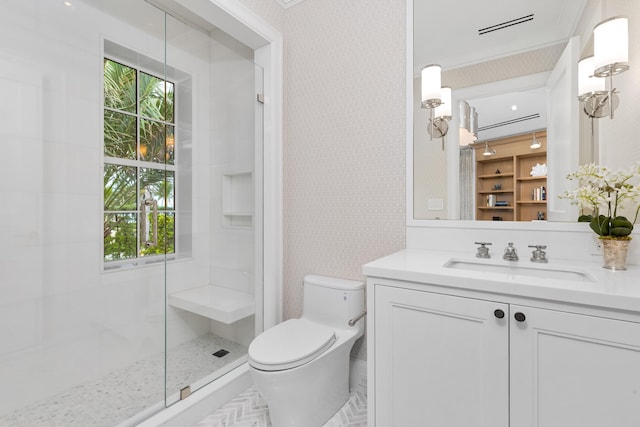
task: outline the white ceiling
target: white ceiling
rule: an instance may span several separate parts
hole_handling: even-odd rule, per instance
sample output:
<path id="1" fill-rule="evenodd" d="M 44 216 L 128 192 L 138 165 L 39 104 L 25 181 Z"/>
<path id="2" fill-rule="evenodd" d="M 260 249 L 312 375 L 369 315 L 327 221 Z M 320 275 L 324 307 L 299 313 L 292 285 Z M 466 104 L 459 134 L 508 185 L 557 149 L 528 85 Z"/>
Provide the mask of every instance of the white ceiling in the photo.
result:
<path id="1" fill-rule="evenodd" d="M 568 40 L 574 31 L 587 0 L 452 0 L 446 1 L 414 0 L 414 69 L 416 76 L 422 67 L 429 64 L 439 64 L 445 69 L 454 68 L 554 44 Z M 479 35 L 479 30 L 518 19 L 532 14 L 534 19 L 515 25 L 507 26 L 502 29 Z"/>
<path id="2" fill-rule="evenodd" d="M 526 133 L 546 128 L 547 117 L 546 113 L 547 107 L 547 99 L 546 88 L 537 88 L 526 91 L 506 93 L 490 97 L 468 100 L 469 104 L 478 111 L 478 140 L 483 141 L 496 139 L 511 135 Z M 512 109 L 514 105 L 516 109 Z"/>

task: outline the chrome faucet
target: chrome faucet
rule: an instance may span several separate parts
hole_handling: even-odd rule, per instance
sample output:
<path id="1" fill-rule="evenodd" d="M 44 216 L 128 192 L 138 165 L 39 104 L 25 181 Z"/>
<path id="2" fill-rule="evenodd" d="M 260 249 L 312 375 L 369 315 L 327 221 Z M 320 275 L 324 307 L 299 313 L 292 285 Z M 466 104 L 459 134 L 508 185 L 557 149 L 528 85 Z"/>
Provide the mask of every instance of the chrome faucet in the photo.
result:
<path id="1" fill-rule="evenodd" d="M 477 250 L 476 257 L 481 258 L 490 258 L 489 250 L 490 249 L 485 246 L 488 245 L 492 245 L 492 243 L 488 242 L 473 242 L 481 246 L 477 248 Z"/>
<path id="2" fill-rule="evenodd" d="M 510 261 L 516 261 L 519 259 L 517 253 L 516 249 L 513 247 L 513 243 L 509 241 L 507 248 L 505 248 L 504 252 L 503 259 Z"/>
<path id="3" fill-rule="evenodd" d="M 546 257 L 546 252 L 543 250 L 547 248 L 547 246 L 545 245 L 531 245 L 527 246 L 530 248 L 534 248 L 536 249 L 532 252 L 531 261 L 533 262 L 542 263 L 546 263 L 549 261 Z"/>

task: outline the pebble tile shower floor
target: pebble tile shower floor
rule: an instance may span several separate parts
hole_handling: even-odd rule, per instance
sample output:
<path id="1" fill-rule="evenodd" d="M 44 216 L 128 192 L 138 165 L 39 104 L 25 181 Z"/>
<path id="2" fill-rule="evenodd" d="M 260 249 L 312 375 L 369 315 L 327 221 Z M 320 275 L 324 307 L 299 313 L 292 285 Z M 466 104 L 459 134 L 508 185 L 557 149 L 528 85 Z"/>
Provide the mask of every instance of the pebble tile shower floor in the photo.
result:
<path id="1" fill-rule="evenodd" d="M 265 402 L 255 387 L 251 387 L 202 420 L 192 427 L 271 427 L 268 408 Z M 367 395 L 361 391 L 354 391 L 345 405 L 326 423 L 323 427 L 367 427 Z"/>
<path id="2" fill-rule="evenodd" d="M 80 426 L 111 427 L 164 400 L 164 353 L 155 356 L 142 360 L 99 379 L 82 384 L 44 400 L 34 403 L 5 415 L 0 415 L 0 427 L 67 427 Z M 167 382 L 169 394 L 178 392 L 180 388 L 204 377 L 245 355 L 248 348 L 214 335 L 205 335 L 189 341 L 169 351 L 167 363 L 169 367 L 167 374 Z M 230 353 L 221 358 L 212 356 L 212 353 L 221 349 L 227 349 Z"/>

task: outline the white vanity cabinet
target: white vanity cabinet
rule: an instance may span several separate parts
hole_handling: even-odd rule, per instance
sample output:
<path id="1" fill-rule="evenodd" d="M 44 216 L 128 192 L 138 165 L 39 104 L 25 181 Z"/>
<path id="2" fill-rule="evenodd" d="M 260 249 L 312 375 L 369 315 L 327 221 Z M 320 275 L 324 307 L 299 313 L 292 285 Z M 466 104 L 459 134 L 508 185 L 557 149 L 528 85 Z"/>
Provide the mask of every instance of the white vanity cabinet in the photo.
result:
<path id="1" fill-rule="evenodd" d="M 509 355 L 507 318 L 508 306 L 504 304 L 386 286 L 374 286 L 375 350 L 374 360 L 375 368 L 375 425 L 381 427 L 412 426 L 479 426 L 508 427 L 509 378 L 508 359 Z M 494 316 L 494 310 L 501 310 L 504 316 L 501 320 Z"/>
<path id="2" fill-rule="evenodd" d="M 572 427 L 631 427 L 640 426 L 640 323 L 559 311 L 511 305 L 510 309 L 512 316 L 510 323 L 510 400 L 511 426 Z M 519 313 L 525 318 L 521 322 L 514 320 L 514 313 Z"/>
<path id="3" fill-rule="evenodd" d="M 425 426 L 436 427 L 640 427 L 640 318 L 637 313 L 579 307 L 571 303 L 504 295 L 475 288 L 471 280 L 467 289 L 375 277 L 368 277 L 368 303 L 369 425 L 379 427 Z"/>

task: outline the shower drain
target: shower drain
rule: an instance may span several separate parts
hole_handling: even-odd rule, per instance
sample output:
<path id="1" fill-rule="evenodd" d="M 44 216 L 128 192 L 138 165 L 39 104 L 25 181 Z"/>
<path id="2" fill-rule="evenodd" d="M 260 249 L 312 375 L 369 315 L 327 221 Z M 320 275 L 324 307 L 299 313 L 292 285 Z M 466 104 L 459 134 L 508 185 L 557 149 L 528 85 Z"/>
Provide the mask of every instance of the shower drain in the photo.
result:
<path id="1" fill-rule="evenodd" d="M 228 354 L 229 354 L 229 351 L 225 350 L 226 349 L 222 349 L 217 351 L 213 353 L 212 354 L 212 355 L 219 358 L 223 357 Z"/>

